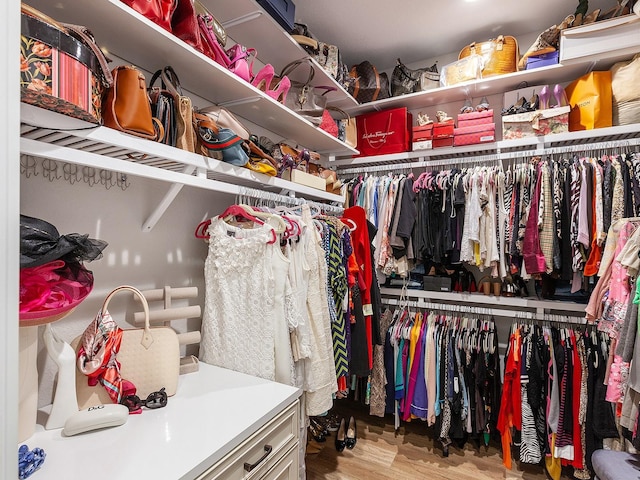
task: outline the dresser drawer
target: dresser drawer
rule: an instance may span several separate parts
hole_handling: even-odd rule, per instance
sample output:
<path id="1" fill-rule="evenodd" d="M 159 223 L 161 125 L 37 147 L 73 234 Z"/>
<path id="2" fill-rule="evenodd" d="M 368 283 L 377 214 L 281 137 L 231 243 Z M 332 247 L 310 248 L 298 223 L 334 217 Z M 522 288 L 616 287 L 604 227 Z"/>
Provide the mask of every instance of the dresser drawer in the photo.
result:
<path id="1" fill-rule="evenodd" d="M 197 479 L 200 480 L 209 480 L 221 478 L 238 480 L 243 479 L 259 479 L 280 460 L 285 456 L 292 446 L 297 455 L 299 424 L 299 402 L 296 401 L 241 444 Z"/>
<path id="2" fill-rule="evenodd" d="M 260 480 L 298 480 L 299 476 L 299 445 L 297 444 L 286 453 L 284 457 L 279 460 Z"/>

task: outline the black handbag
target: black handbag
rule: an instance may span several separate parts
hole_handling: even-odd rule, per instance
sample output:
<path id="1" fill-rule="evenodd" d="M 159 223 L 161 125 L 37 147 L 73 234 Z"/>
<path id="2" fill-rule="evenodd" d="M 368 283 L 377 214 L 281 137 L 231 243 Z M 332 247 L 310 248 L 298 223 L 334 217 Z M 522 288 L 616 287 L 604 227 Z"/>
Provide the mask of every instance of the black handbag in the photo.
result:
<path id="1" fill-rule="evenodd" d="M 392 72 L 391 81 L 391 92 L 392 96 L 397 96 L 431 89 L 439 87 L 439 75 L 436 62 L 430 67 L 419 69 L 411 69 L 404 65 L 398 57 L 397 64 Z"/>
<path id="2" fill-rule="evenodd" d="M 353 86 L 349 88 L 349 93 L 360 103 L 370 102 L 390 97 L 389 81 L 386 73 L 379 74 L 375 66 L 368 61 L 364 61 L 359 64 L 352 67 L 349 74 L 354 79 Z"/>

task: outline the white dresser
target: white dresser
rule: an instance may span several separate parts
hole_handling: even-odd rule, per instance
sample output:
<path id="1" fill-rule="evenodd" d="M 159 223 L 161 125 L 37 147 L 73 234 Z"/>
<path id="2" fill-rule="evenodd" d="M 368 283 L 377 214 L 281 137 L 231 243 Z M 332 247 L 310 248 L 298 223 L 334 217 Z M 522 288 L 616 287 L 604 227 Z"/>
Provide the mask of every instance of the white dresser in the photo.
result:
<path id="1" fill-rule="evenodd" d="M 129 416 L 127 423 L 122 426 L 64 438 L 61 429 L 46 431 L 42 426 L 46 421 L 46 412 L 39 412 L 35 435 L 25 442 L 31 449 L 38 447 L 43 448 L 47 456 L 42 468 L 33 476 L 34 480 L 62 479 L 71 480 L 88 478 L 92 480 L 139 479 L 169 480 L 174 479 L 297 479 L 299 462 L 299 389 L 201 363 L 199 372 L 181 376 L 177 394 L 169 399 L 168 406 L 155 410 L 144 409 L 142 414 Z"/>

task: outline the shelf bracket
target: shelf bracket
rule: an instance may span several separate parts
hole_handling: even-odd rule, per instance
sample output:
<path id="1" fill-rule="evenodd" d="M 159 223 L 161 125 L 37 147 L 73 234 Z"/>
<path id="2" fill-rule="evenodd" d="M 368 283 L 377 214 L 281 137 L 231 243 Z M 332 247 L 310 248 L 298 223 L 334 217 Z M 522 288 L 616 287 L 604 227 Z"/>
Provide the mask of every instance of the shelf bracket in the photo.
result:
<path id="1" fill-rule="evenodd" d="M 222 26 L 227 30 L 239 25 L 255 20 L 259 18 L 263 15 L 264 11 L 254 11 L 238 17 L 225 22 L 222 22 Z"/>
<path id="2" fill-rule="evenodd" d="M 143 224 L 142 229 L 143 232 L 150 232 L 173 202 L 181 190 L 185 186 L 182 184 L 175 183 L 170 186 L 168 191 L 155 209 Z M 188 165 L 180 172 L 186 175 L 191 175 L 196 170 L 196 166 Z"/>

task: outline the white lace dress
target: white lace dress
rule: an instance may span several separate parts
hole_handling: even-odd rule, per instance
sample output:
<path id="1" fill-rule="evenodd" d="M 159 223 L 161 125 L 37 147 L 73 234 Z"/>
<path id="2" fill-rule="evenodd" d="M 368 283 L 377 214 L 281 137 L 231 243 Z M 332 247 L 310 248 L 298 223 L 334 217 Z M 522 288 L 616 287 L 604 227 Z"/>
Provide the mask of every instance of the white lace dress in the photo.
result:
<path id="1" fill-rule="evenodd" d="M 309 279 L 307 301 L 306 305 L 311 333 L 311 358 L 305 360 L 305 382 L 306 412 L 308 416 L 319 415 L 329 410 L 333 405 L 333 394 L 337 392 L 337 383 L 329 314 L 327 292 L 327 268 L 324 251 L 319 233 L 315 228 L 308 206 L 303 205 L 303 220 L 308 227 L 306 231 L 310 234 L 305 238 L 306 244 L 306 257 L 309 270 Z"/>
<path id="2" fill-rule="evenodd" d="M 267 244 L 274 236 L 272 226 L 265 225 L 252 229 L 244 229 L 228 225 L 222 219 L 214 217 L 207 231 L 210 237 L 208 254 L 205 264 L 205 306 L 202 319 L 200 357 L 204 362 L 270 380 L 275 380 L 275 329 L 273 316 L 274 300 L 273 296 L 272 255 L 270 250 L 275 246 Z"/>

